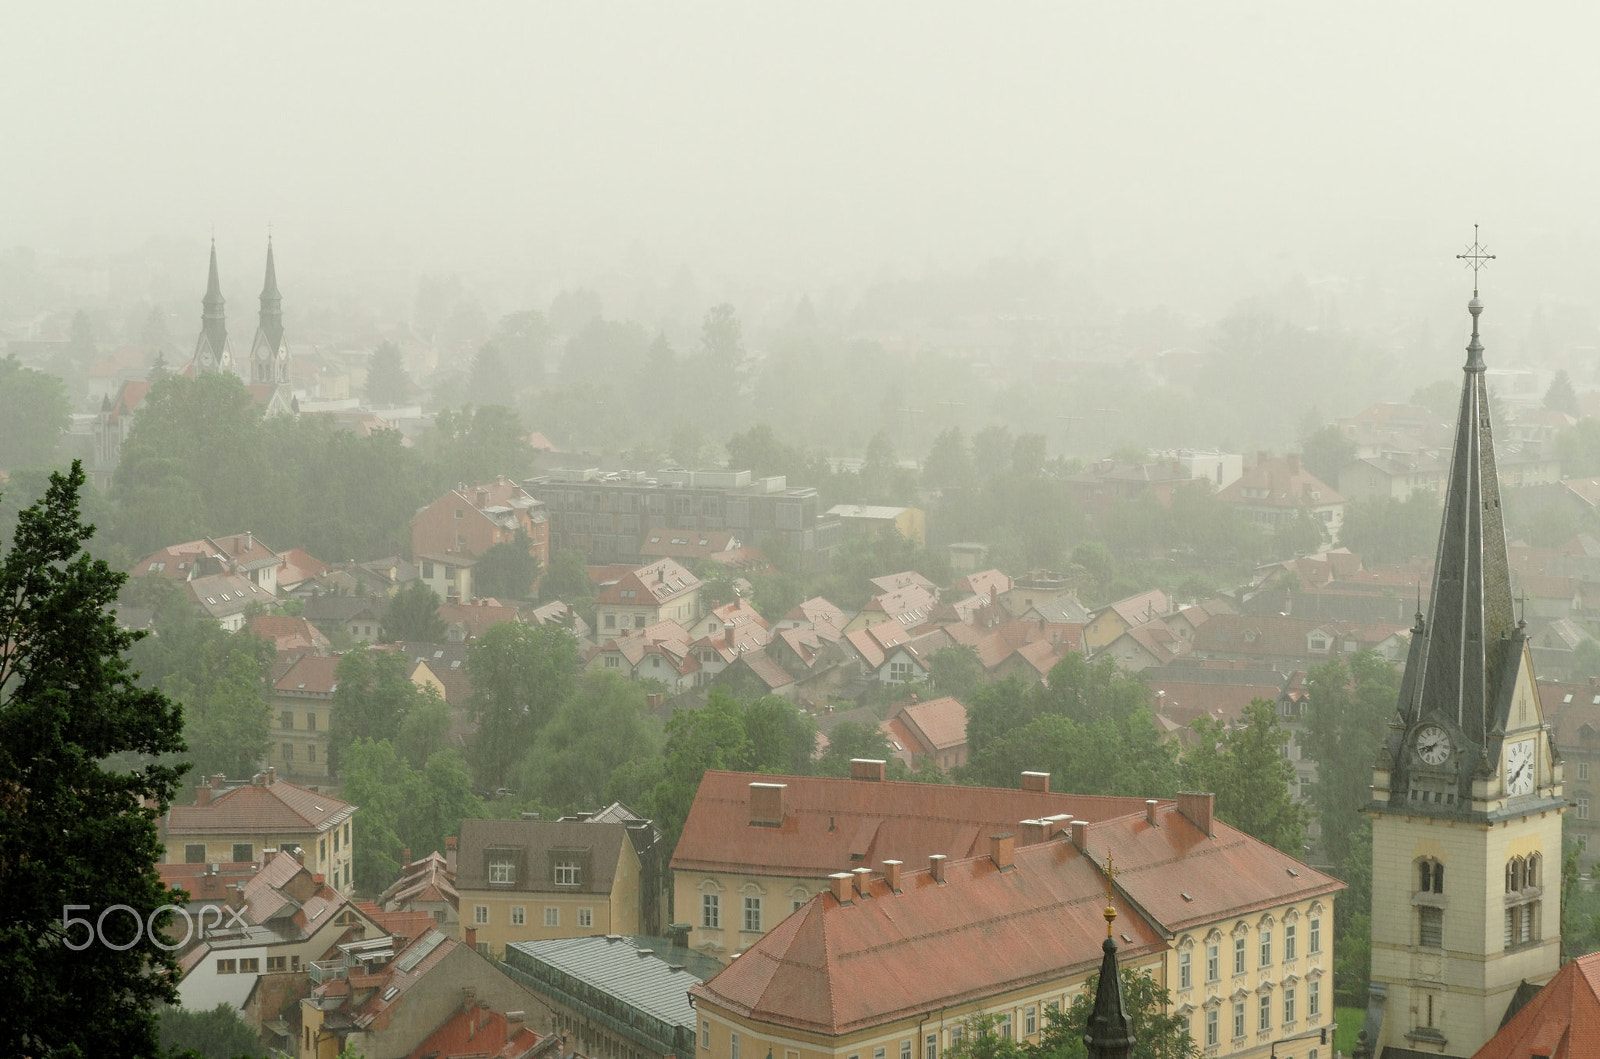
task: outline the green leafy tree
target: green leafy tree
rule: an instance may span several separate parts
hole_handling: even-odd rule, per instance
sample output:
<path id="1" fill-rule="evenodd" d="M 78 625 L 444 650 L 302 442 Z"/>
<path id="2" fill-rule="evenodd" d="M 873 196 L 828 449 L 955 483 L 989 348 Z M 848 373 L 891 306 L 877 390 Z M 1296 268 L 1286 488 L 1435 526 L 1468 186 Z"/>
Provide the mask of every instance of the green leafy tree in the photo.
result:
<path id="1" fill-rule="evenodd" d="M 492 545 L 478 559 L 472 569 L 474 591 L 478 596 L 507 601 L 519 601 L 531 598 L 533 586 L 539 575 L 541 562 L 531 552 L 531 544 L 525 531 L 519 527 L 515 532 L 513 540 Z"/>
<path id="2" fill-rule="evenodd" d="M 1170 993 L 1147 973 L 1124 965 L 1119 971 L 1130 1031 L 1136 1042 L 1132 1052 L 1132 1059 L 1196 1059 L 1201 1053 L 1189 1030 L 1186 1018 L 1172 1011 Z M 1087 1054 L 1083 1039 L 1093 1008 L 1100 975 L 1096 973 L 1089 977 L 1084 989 L 1076 995 L 1066 1011 L 1048 1010 L 1038 1043 L 1027 1047 L 1028 1059 L 1081 1059 Z"/>
<path id="3" fill-rule="evenodd" d="M 767 695 L 744 704 L 742 720 L 749 746 L 751 768 L 785 774 L 803 775 L 811 771 L 817 731 L 815 722 L 801 713 L 794 704 L 777 695 Z"/>
<path id="4" fill-rule="evenodd" d="M 413 768 L 421 768 L 437 752 L 448 747 L 451 718 L 450 706 L 431 684 L 421 688 L 401 720 L 396 746 Z"/>
<path id="5" fill-rule="evenodd" d="M 972 459 L 965 437 L 959 427 L 950 427 L 938 434 L 923 464 L 922 482 L 925 487 L 938 488 L 966 488 L 974 484 Z"/>
<path id="6" fill-rule="evenodd" d="M 1421 557 L 1432 558 L 1437 544 L 1441 514 L 1441 500 L 1433 493 L 1417 489 L 1404 501 L 1383 497 L 1352 501 L 1347 505 L 1341 532 L 1341 543 L 1371 564 L 1395 564 Z"/>
<path id="7" fill-rule="evenodd" d="M 1312 668 L 1307 675 L 1309 706 L 1306 717 L 1305 747 L 1309 757 L 1318 762 L 1318 779 L 1311 792 L 1311 802 L 1321 819 L 1322 843 L 1330 861 L 1341 868 L 1349 860 L 1350 842 L 1366 820 L 1363 809 L 1370 800 L 1373 764 L 1392 718 L 1396 717 L 1400 675 L 1394 666 L 1373 651 L 1362 651 L 1346 658 L 1335 658 Z"/>
<path id="8" fill-rule="evenodd" d="M 663 774 L 647 799 L 648 814 L 662 830 L 669 847 L 675 844 L 704 773 L 709 769 L 738 770 L 745 768 L 750 756 L 750 745 L 738 701 L 719 688 L 712 688 L 704 708 L 678 711 L 666 725 L 667 740 Z"/>
<path id="9" fill-rule="evenodd" d="M 263 1055 L 257 1031 L 242 1018 L 237 1008 L 227 1003 L 221 1003 L 211 1010 L 194 1011 L 181 1007 L 166 1007 L 159 1011 L 159 1043 L 162 1051 L 183 1056 L 198 1056 L 202 1059 L 233 1059 Z"/>
<path id="10" fill-rule="evenodd" d="M 270 709 L 264 697 L 265 663 L 270 664 L 272 645 L 246 633 L 229 635 L 210 623 L 219 635 L 208 638 L 180 671 L 172 673 L 161 685 L 170 697 L 183 705 L 191 769 L 198 775 L 250 776 L 265 757 L 269 737 Z"/>
<path id="11" fill-rule="evenodd" d="M 626 764 L 659 757 L 665 740 L 646 709 L 644 687 L 613 672 L 598 670 L 586 674 L 574 693 L 556 707 L 554 715 L 518 768 L 513 786 L 519 794 L 567 811 L 600 807 L 612 775 Z"/>
<path id="12" fill-rule="evenodd" d="M 457 834 L 462 820 L 484 816 L 482 801 L 472 793 L 469 771 L 463 755 L 450 748 L 431 755 L 423 769 L 413 769 L 389 741 L 362 740 L 347 747 L 341 787 L 345 797 L 362 808 L 355 818 L 355 856 L 353 868 L 357 885 L 365 892 L 377 892 L 392 881 L 398 871 L 404 848 L 421 851 L 443 849 L 445 836 Z"/>
<path id="13" fill-rule="evenodd" d="M 167 919 L 156 912 L 171 899 L 155 869 L 162 850 L 156 821 L 168 808 L 182 771 L 177 766 L 147 763 L 115 772 L 105 766 L 113 755 L 137 754 L 146 762 L 183 751 L 181 710 L 158 690 L 139 688 L 123 653 L 137 637 L 120 629 L 109 609 L 125 577 L 82 550 L 93 530 L 80 519 L 78 497 L 85 477 L 76 460 L 67 474 L 55 474 L 43 499 L 22 513 L 0 566 L 0 763 L 0 927 L 0 976 L 14 1002 L 0 1004 L 0 1054 L 156 1056 L 156 1004 L 176 1002 L 176 957 L 150 941 Z M 156 929 L 135 932 L 125 917 L 105 920 L 111 941 L 132 943 L 125 949 L 85 945 L 83 929 L 66 923 L 63 905 L 87 905 L 91 918 L 113 905 L 125 905 Z"/>
<path id="14" fill-rule="evenodd" d="M 519 388 L 536 384 L 542 380 L 549 339 L 549 326 L 543 314 L 536 310 L 523 310 L 503 316 L 496 326 L 491 339 L 503 358 L 514 387 Z"/>
<path id="15" fill-rule="evenodd" d="M 1337 425 L 1329 424 L 1321 427 L 1301 439 L 1302 463 L 1310 473 L 1331 487 L 1337 488 L 1339 472 L 1357 459 L 1358 446 L 1342 433 Z"/>
<path id="16" fill-rule="evenodd" d="M 384 643 L 407 642 L 438 643 L 444 640 L 448 626 L 439 613 L 441 602 L 437 594 L 419 578 L 398 591 L 384 614 L 381 626 L 381 636 Z"/>
<path id="17" fill-rule="evenodd" d="M 467 668 L 473 687 L 473 705 L 480 727 L 474 749 L 476 772 L 486 787 L 499 787 L 507 781 L 512 766 L 528 752 L 537 735 L 571 693 L 580 664 L 576 641 L 567 630 L 553 626 L 532 626 L 509 622 L 491 627 L 469 650 Z"/>
<path id="18" fill-rule="evenodd" d="M 931 685 L 935 693 L 942 696 L 951 696 L 965 703 L 984 681 L 984 671 L 982 663 L 975 649 L 968 645 L 959 645 L 938 650 L 928 658 Z"/>
<path id="19" fill-rule="evenodd" d="M 1225 822 L 1278 849 L 1297 857 L 1302 855 L 1305 838 L 1305 809 L 1291 798 L 1290 785 L 1295 777 L 1294 766 L 1283 754 L 1290 733 L 1279 724 L 1274 703 L 1258 698 L 1243 712 L 1238 725 L 1225 729 L 1210 718 L 1202 718 L 1192 725 L 1198 744 L 1183 757 L 1185 783 L 1191 789 L 1216 792 L 1216 815 Z"/>
<path id="20" fill-rule="evenodd" d="M 978 1014 L 962 1020 L 962 1031 L 960 1039 L 944 1051 L 945 1059 L 1023 1059 L 1028 1053 L 1028 1047 L 1018 1043 L 1011 1035 L 1002 1033 L 999 1016 L 991 1014 Z"/>
<path id="21" fill-rule="evenodd" d="M 344 768 L 344 750 L 358 740 L 395 742 L 406 719 L 422 698 L 422 692 L 409 678 L 409 659 L 398 652 L 387 650 L 353 650 L 340 657 L 335 673 L 337 685 L 333 693 L 329 739 L 330 765 L 338 772 Z"/>
<path id="22" fill-rule="evenodd" d="M 385 341 L 375 351 L 368 369 L 365 382 L 365 393 L 368 404 L 375 407 L 392 406 L 404 404 L 410 399 L 415 389 L 415 385 L 404 365 L 400 350 L 393 342 Z"/>
<path id="23" fill-rule="evenodd" d="M 514 390 L 511 374 L 499 351 L 493 343 L 485 343 L 479 350 L 472 363 L 467 388 L 467 397 L 478 406 L 504 405 L 508 403 Z"/>
<path id="24" fill-rule="evenodd" d="M 462 481 L 488 481 L 501 474 L 516 479 L 524 478 L 531 463 L 532 452 L 517 412 L 500 404 L 488 404 L 477 407 L 467 406 L 457 410 L 445 409 L 436 416 L 435 430 L 425 438 L 433 483 L 440 489 Z"/>
<path id="25" fill-rule="evenodd" d="M 57 376 L 23 366 L 14 355 L 0 360 L 0 469 L 44 468 L 54 462 L 60 437 L 68 425 L 70 407 L 65 384 Z"/>
<path id="26" fill-rule="evenodd" d="M 549 568 L 540 582 L 540 598 L 545 602 L 560 600 L 572 605 L 579 601 L 593 598 L 594 586 L 587 573 L 583 553 L 575 549 L 558 549 L 552 554 Z"/>
<path id="27" fill-rule="evenodd" d="M 850 775 L 851 759 L 864 759 L 883 760 L 889 763 L 891 770 L 901 773 L 905 771 L 903 763 L 891 754 L 887 738 L 881 729 L 874 724 L 843 720 L 827 732 L 828 745 L 816 763 L 816 772 L 820 775 L 841 777 Z"/>

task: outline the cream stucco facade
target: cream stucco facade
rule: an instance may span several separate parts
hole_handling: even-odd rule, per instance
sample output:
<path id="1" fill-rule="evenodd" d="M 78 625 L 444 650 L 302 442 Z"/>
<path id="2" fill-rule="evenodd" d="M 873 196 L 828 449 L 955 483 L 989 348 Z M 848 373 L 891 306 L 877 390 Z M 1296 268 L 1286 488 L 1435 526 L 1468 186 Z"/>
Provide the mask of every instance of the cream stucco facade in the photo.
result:
<path id="1" fill-rule="evenodd" d="M 459 937 L 471 928 L 479 951 L 501 959 L 509 943 L 614 934 L 638 935 L 644 933 L 640 901 L 641 865 L 630 843 L 623 842 L 610 893 L 556 890 L 458 889 L 460 919 L 454 928 Z"/>

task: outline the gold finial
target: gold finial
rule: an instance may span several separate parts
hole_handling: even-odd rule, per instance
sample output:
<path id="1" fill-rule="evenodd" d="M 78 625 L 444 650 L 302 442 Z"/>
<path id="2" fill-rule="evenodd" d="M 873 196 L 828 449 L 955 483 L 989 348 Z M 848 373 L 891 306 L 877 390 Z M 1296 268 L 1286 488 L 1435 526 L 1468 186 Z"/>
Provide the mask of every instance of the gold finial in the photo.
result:
<path id="1" fill-rule="evenodd" d="M 1113 937 L 1113 922 L 1117 917 L 1117 913 L 1112 903 L 1113 899 L 1113 885 L 1115 876 L 1121 873 L 1114 865 L 1114 861 L 1112 855 L 1108 853 L 1105 863 L 1101 870 L 1105 881 L 1106 906 L 1102 912 L 1107 924 L 1107 938 Z"/>

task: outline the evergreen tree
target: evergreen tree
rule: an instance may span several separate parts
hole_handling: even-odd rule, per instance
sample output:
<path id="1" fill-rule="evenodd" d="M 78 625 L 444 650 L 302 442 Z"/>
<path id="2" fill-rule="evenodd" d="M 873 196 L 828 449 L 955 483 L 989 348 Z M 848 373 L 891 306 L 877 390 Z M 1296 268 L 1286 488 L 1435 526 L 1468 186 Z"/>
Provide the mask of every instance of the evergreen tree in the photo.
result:
<path id="1" fill-rule="evenodd" d="M 385 340 L 374 353 L 365 379 L 365 394 L 368 405 L 375 407 L 400 405 L 407 402 L 416 387 L 405 368 L 399 348 L 391 342 Z"/>
<path id="2" fill-rule="evenodd" d="M 12 470 L 49 467 L 55 459 L 59 438 L 68 425 L 70 407 L 64 382 L 55 375 L 25 367 L 13 355 L 0 360 L 0 469 Z"/>
<path id="3" fill-rule="evenodd" d="M 1556 372 L 1544 397 L 1544 407 L 1549 410 L 1561 412 L 1576 417 L 1582 415 L 1578 398 L 1568 373 L 1563 368 Z"/>
<path id="4" fill-rule="evenodd" d="M 158 691 L 139 688 L 122 654 L 137 637 L 119 628 L 110 610 L 124 577 L 82 550 L 93 530 L 80 519 L 78 497 L 85 477 L 76 460 L 69 473 L 53 475 L 46 496 L 22 514 L 0 565 L 0 754 L 0 909 L 0 976 L 11 999 L 0 1007 L 0 1053 L 15 1055 L 95 1055 L 150 1056 L 158 1054 L 155 1004 L 176 1001 L 176 957 L 153 943 L 165 921 L 156 911 L 171 900 L 154 867 L 162 855 L 156 819 L 167 810 L 179 779 L 179 767 L 146 763 L 122 773 L 105 767 L 111 755 L 139 755 L 146 761 L 183 750 L 181 710 Z M 119 949 L 85 937 L 103 911 L 119 904 L 134 910 L 105 917 L 104 937 Z"/>

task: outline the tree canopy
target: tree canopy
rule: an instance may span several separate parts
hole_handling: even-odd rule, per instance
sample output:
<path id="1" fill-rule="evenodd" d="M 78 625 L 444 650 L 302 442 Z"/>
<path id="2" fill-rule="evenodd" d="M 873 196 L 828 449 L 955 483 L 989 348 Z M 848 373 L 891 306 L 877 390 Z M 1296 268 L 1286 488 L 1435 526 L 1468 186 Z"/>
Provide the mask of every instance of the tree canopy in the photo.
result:
<path id="1" fill-rule="evenodd" d="M 46 468 L 55 462 L 59 438 L 68 425 L 70 407 L 65 384 L 55 375 L 25 367 L 13 355 L 0 359 L 0 469 Z"/>

